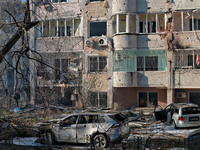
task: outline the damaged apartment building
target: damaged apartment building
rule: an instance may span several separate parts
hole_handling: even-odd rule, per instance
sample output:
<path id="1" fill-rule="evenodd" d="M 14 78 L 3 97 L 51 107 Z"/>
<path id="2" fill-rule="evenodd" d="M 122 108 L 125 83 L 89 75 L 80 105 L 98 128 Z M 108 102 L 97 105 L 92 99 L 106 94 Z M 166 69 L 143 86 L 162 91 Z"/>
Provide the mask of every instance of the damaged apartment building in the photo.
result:
<path id="1" fill-rule="evenodd" d="M 92 106 L 100 108 L 113 108 L 116 104 L 120 109 L 125 109 L 137 107 L 153 107 L 156 105 L 165 106 L 170 103 L 185 102 L 191 102 L 199 104 L 200 93 L 199 68 L 200 57 L 199 56 L 200 40 L 199 36 L 200 24 L 200 1 L 196 0 L 36 0 L 31 3 L 33 21 L 38 19 L 41 23 L 30 32 L 30 43 L 32 48 L 42 56 L 42 62 L 37 64 L 32 63 L 31 67 L 37 66 L 35 70 L 35 74 L 31 74 L 31 102 L 35 103 L 41 99 L 54 100 L 57 102 L 61 102 L 69 106 Z"/>

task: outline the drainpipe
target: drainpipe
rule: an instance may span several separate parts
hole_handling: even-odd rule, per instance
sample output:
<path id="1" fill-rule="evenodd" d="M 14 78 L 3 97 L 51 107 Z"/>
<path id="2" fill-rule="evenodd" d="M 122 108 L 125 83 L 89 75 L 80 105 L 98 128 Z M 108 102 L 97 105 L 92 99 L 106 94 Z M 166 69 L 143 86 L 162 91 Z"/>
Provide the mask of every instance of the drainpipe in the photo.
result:
<path id="1" fill-rule="evenodd" d="M 171 58 L 168 62 L 170 63 L 170 71 L 169 69 L 170 73 L 170 90 L 172 87 L 172 83 L 171 85 L 172 77 L 172 69 L 171 71 L 172 67 L 172 61 Z"/>

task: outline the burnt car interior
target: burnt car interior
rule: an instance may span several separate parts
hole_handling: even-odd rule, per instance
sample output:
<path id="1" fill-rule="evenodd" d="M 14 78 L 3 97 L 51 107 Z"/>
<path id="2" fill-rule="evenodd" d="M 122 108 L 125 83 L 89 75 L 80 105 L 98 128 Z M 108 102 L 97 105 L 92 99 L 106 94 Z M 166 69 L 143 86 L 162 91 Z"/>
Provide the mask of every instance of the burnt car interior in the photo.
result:
<path id="1" fill-rule="evenodd" d="M 157 111 L 155 107 L 154 112 L 154 113 L 156 120 L 167 121 L 167 115 L 170 115 L 172 118 L 173 113 L 176 112 L 177 112 L 177 111 L 173 105 L 169 104 L 167 107 L 166 106 L 164 110 L 161 106 L 160 107 L 159 104 L 157 109 L 158 109 Z"/>

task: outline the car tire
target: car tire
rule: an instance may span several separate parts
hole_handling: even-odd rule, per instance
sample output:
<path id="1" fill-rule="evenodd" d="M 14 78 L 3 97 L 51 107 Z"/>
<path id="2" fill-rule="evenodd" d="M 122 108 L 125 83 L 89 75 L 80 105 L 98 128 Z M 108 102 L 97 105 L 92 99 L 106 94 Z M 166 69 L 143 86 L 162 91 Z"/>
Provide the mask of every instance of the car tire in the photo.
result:
<path id="1" fill-rule="evenodd" d="M 172 124 L 173 128 L 176 129 L 177 129 L 177 126 L 174 120 L 173 119 Z"/>
<path id="2" fill-rule="evenodd" d="M 95 148 L 106 148 L 108 142 L 106 137 L 104 137 L 106 136 L 102 134 L 98 134 L 94 136 L 93 140 L 93 144 Z"/>
<path id="3" fill-rule="evenodd" d="M 46 144 L 51 146 L 51 145 L 55 144 L 56 141 L 55 138 L 54 134 L 52 132 L 48 132 L 47 134 L 46 132 L 46 143 L 45 141 Z"/>

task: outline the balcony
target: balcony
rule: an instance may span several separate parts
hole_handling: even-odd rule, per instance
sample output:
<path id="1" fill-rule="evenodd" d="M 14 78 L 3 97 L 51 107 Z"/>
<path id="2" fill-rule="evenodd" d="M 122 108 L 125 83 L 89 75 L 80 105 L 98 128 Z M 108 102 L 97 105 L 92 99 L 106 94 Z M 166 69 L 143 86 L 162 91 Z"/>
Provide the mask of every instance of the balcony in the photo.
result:
<path id="1" fill-rule="evenodd" d="M 138 87 L 166 87 L 167 85 L 167 72 L 165 71 L 146 71 L 144 72 L 138 72 Z"/>
<path id="2" fill-rule="evenodd" d="M 113 72 L 113 87 L 137 87 L 137 72 Z"/>
<path id="3" fill-rule="evenodd" d="M 199 88 L 200 86 L 199 76 L 200 74 L 200 66 L 198 63 L 197 58 L 199 54 L 200 51 L 192 48 L 191 49 L 179 50 L 174 51 L 173 57 L 174 63 L 173 61 L 174 71 L 174 87 L 177 88 Z"/>
<path id="4" fill-rule="evenodd" d="M 117 49 L 136 49 L 137 47 L 137 35 L 131 34 L 133 35 L 129 34 L 118 34 L 114 36 L 113 35 L 114 48 Z"/>

